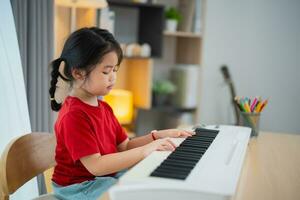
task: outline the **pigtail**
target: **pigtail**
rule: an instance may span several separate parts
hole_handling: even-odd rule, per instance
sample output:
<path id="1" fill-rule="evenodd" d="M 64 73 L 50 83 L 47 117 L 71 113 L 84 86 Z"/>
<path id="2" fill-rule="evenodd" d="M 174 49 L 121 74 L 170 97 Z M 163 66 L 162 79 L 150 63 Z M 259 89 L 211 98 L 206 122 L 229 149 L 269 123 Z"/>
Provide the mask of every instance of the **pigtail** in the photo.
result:
<path id="1" fill-rule="evenodd" d="M 59 71 L 59 67 L 61 63 L 64 60 L 61 58 L 59 58 L 55 60 L 51 63 L 52 68 L 51 77 L 50 87 L 49 90 L 51 105 L 52 110 L 57 111 L 59 111 L 61 107 L 61 103 L 58 103 L 55 99 L 55 97 L 56 85 L 58 81 L 58 77 L 62 77 L 63 80 L 67 81 L 67 79 L 62 76 Z"/>

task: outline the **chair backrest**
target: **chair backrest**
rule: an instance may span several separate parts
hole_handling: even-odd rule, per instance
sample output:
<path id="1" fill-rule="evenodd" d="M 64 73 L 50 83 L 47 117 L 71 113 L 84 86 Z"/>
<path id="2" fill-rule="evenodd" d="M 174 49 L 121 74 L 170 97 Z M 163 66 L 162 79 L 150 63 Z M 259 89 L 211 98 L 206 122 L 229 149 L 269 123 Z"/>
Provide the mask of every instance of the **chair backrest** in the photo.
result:
<path id="1" fill-rule="evenodd" d="M 2 196 L 0 199 L 8 199 L 10 194 L 14 193 L 14 192 L 28 181 L 39 174 L 52 167 L 56 165 L 55 158 L 55 153 L 56 139 L 54 134 L 48 133 L 38 132 L 34 132 L 20 136 L 12 140 L 7 146 L 1 156 L 0 165 L 0 190 L 1 188 L 0 195 Z"/>

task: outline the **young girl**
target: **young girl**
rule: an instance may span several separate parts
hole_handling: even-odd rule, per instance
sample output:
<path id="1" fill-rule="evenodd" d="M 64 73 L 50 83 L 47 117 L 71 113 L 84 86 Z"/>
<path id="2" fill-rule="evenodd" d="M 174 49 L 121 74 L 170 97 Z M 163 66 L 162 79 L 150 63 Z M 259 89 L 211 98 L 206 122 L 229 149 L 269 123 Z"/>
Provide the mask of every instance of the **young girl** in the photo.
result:
<path id="1" fill-rule="evenodd" d="M 173 151 L 176 147 L 167 137 L 185 137 L 190 136 L 194 133 L 185 131 L 173 129 L 153 131 L 146 135 L 129 140 L 125 132 L 121 127 L 108 104 L 102 101 L 97 99 L 97 97 L 106 95 L 113 87 L 116 81 L 116 74 L 122 59 L 122 52 L 118 43 L 108 31 L 94 27 L 92 28 L 83 28 L 72 33 L 67 40 L 60 57 L 52 62 L 51 85 L 49 90 L 52 110 L 59 111 L 58 119 L 55 124 L 55 131 L 57 140 L 56 153 L 56 160 L 57 164 L 52 178 L 54 191 L 58 198 L 63 199 L 96 199 L 113 184 L 115 183 L 120 174 L 119 172 L 132 166 L 154 151 Z M 56 102 L 55 97 L 56 84 L 59 77 L 65 81 L 71 82 L 71 90 L 62 105 Z M 64 62 L 64 69 L 60 69 L 61 62 Z"/>

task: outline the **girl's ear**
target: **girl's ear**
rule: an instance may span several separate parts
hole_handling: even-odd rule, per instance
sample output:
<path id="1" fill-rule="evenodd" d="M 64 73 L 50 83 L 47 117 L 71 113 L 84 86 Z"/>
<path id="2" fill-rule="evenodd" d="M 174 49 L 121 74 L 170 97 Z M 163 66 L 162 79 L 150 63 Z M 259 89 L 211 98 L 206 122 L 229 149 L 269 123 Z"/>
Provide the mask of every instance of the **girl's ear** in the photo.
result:
<path id="1" fill-rule="evenodd" d="M 81 70 L 77 69 L 72 69 L 72 75 L 75 80 L 84 80 L 85 76 L 85 72 Z"/>

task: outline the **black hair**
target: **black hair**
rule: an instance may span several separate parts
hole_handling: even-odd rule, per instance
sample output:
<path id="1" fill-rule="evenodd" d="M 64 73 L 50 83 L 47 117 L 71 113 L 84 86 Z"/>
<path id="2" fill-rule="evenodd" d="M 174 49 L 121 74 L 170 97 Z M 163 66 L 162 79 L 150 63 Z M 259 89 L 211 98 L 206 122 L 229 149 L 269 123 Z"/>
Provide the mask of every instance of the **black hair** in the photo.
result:
<path id="1" fill-rule="evenodd" d="M 49 92 L 50 96 L 52 110 L 59 111 L 61 107 L 61 103 L 58 103 L 55 99 L 55 95 L 56 85 L 58 81 L 58 77 L 65 81 L 72 82 L 74 79 L 72 75 L 72 69 L 78 69 L 86 71 L 86 77 L 96 66 L 96 64 L 101 62 L 104 55 L 108 53 L 113 51 L 117 53 L 118 59 L 118 65 L 121 63 L 123 56 L 121 48 L 119 44 L 110 32 L 106 30 L 95 27 L 90 28 L 82 28 L 72 33 L 68 38 L 65 43 L 60 57 L 51 62 L 50 65 L 52 68 L 50 86 Z M 60 62 L 64 62 L 65 66 L 63 72 L 63 76 L 59 71 Z"/>

